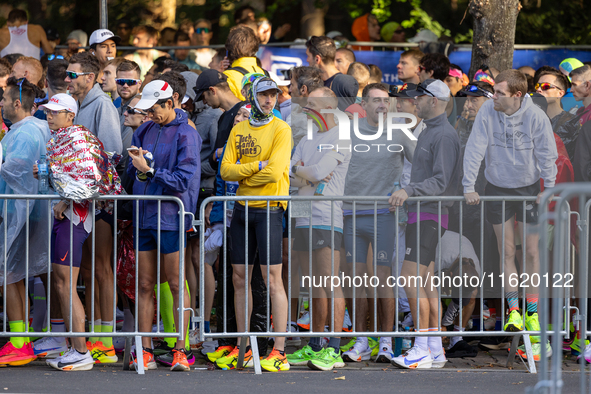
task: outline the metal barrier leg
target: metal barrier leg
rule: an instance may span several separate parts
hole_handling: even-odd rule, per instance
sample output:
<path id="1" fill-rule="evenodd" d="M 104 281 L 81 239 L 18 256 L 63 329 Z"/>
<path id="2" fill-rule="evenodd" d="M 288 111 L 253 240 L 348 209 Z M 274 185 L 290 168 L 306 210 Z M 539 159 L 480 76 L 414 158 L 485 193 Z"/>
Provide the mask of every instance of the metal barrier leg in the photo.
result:
<path id="1" fill-rule="evenodd" d="M 513 337 L 511 345 L 509 354 L 506 365 L 508 367 L 512 367 L 517 352 L 517 348 L 519 344 L 519 336 L 515 335 Z"/>
<path id="2" fill-rule="evenodd" d="M 252 349 L 252 354 L 255 372 L 255 374 L 259 375 L 263 373 L 262 372 L 260 362 L 260 357 L 258 348 L 258 344 L 257 337 L 255 336 L 250 336 L 250 343 L 255 345 L 251 347 Z"/>
<path id="3" fill-rule="evenodd" d="M 135 339 L 136 348 L 137 370 L 138 374 L 141 375 L 145 374 L 145 370 L 143 354 L 142 337 L 140 336 L 136 336 Z"/>
<path id="4" fill-rule="evenodd" d="M 244 360 L 245 350 L 247 346 L 247 343 L 248 337 L 241 337 L 241 339 L 239 353 L 236 369 L 243 369 L 244 367 Z"/>
<path id="5" fill-rule="evenodd" d="M 527 364 L 528 372 L 533 374 L 537 374 L 537 370 L 535 364 L 529 333 L 521 335 L 523 339 L 525 347 L 527 359 Z M 506 365 L 508 367 L 512 367 L 516 355 L 519 342 L 520 335 L 515 335 L 513 337 L 511 346 L 509 354 Z M 525 365 L 525 360 L 521 359 L 523 360 Z"/>
<path id="6" fill-rule="evenodd" d="M 527 359 L 529 367 L 528 369 L 530 373 L 535 374 L 537 374 L 537 372 L 531 344 L 530 335 L 528 334 L 524 334 L 523 339 L 526 351 Z M 542 347 L 543 351 L 545 351 L 545 347 Z"/>
<path id="7" fill-rule="evenodd" d="M 130 337 L 126 337 L 125 340 L 125 346 L 123 360 L 123 370 L 129 370 L 129 361 L 131 357 L 132 338 Z"/>

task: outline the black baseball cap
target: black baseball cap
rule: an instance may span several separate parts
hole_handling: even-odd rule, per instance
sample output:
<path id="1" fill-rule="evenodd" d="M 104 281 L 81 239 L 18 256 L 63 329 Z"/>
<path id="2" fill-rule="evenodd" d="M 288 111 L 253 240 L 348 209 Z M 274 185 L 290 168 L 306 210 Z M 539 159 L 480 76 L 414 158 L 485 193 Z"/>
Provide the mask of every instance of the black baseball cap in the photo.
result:
<path id="1" fill-rule="evenodd" d="M 197 80 L 196 86 L 193 88 L 196 95 L 195 102 L 203 100 L 202 93 L 209 89 L 209 88 L 218 84 L 222 82 L 227 82 L 227 76 L 220 72 L 213 69 L 209 69 L 202 72 L 199 76 Z"/>
<path id="2" fill-rule="evenodd" d="M 407 92 L 412 90 L 416 90 L 417 86 L 417 84 L 411 83 L 405 83 L 402 85 L 398 86 L 398 87 L 397 91 L 392 93 L 391 95 L 392 97 L 409 98 L 415 98 L 408 95 Z"/>
<path id="3" fill-rule="evenodd" d="M 48 40 L 58 40 L 60 37 L 59 33 L 56 28 L 51 27 L 49 27 L 45 29 L 46 35 Z"/>
<path id="4" fill-rule="evenodd" d="M 465 96 L 480 97 L 492 98 L 494 93 L 492 91 L 492 86 L 485 82 L 475 81 L 467 85 L 463 90 L 459 91 Z"/>

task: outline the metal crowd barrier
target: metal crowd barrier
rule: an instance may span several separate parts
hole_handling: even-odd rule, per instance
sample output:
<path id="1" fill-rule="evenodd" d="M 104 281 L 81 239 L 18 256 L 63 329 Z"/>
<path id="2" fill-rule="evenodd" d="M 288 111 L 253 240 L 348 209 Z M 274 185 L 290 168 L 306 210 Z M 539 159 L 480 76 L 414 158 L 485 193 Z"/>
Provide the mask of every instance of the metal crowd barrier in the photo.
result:
<path id="1" fill-rule="evenodd" d="M 442 331 L 440 318 L 436 332 L 416 332 L 400 331 L 398 327 L 399 298 L 397 286 L 395 293 L 395 323 L 392 331 L 377 331 L 377 291 L 375 286 L 372 299 L 374 304 L 373 329 L 361 332 L 356 331 L 356 290 L 353 286 L 353 308 L 349 312 L 353 325 L 352 332 L 340 332 L 334 330 L 335 297 L 333 292 L 330 301 L 330 328 L 328 332 L 313 332 L 312 286 L 310 285 L 308 293 L 310 309 L 310 331 L 295 334 L 301 337 L 355 337 L 359 336 L 372 337 L 383 337 L 451 336 L 460 335 L 466 337 L 513 337 L 511 348 L 506 365 L 511 368 L 515 359 L 519 339 L 522 338 L 525 345 L 527 361 L 522 360 L 530 373 L 537 373 L 532 350 L 530 335 L 540 335 L 540 331 L 527 331 L 513 332 L 484 330 L 484 295 L 482 288 L 489 275 L 485 270 L 485 265 L 497 264 L 497 262 L 485 262 L 484 247 L 485 205 L 493 201 L 501 201 L 503 205 L 503 224 L 506 220 L 504 209 L 507 202 L 521 202 L 523 206 L 523 223 L 525 223 L 526 203 L 535 202 L 536 197 L 504 197 L 481 196 L 480 209 L 480 282 L 479 299 L 480 310 L 479 321 L 480 330 L 471 331 L 447 331 Z M 266 201 L 267 219 L 269 229 L 270 201 L 288 201 L 288 239 L 293 240 L 291 221 L 296 217 L 312 218 L 312 203 L 320 201 L 331 201 L 331 237 L 333 246 L 331 248 L 331 275 L 339 275 L 334 270 L 335 265 L 334 244 L 334 218 L 336 201 L 351 201 L 354 213 L 358 202 L 374 202 L 374 246 L 377 241 L 377 202 L 388 202 L 388 197 L 353 197 L 335 196 L 331 197 L 319 196 L 308 197 L 292 196 L 216 196 L 205 199 L 200 207 L 200 218 L 204 218 L 206 206 L 211 202 L 223 202 L 223 257 L 219 261 L 225 284 L 227 277 L 227 218 L 225 214 L 228 202 L 243 201 L 247 212 L 250 201 Z M 227 328 L 227 297 L 226 288 L 224 284 L 223 297 L 223 316 L 218 316 L 217 332 L 207 333 L 200 331 L 200 341 L 210 338 L 237 338 L 250 339 L 251 344 L 256 344 L 256 337 L 286 337 L 295 335 L 288 332 L 283 333 L 271 331 L 269 305 L 269 294 L 267 294 L 266 332 L 253 332 L 247 329 L 243 332 L 229 332 Z M 554 247 L 555 261 L 560 257 L 569 261 L 570 247 L 565 248 L 571 241 L 569 231 L 562 233 L 562 227 L 557 227 L 554 233 L 557 238 Z M 200 273 L 199 280 L 200 294 L 199 313 L 196 319 L 202 326 L 205 319 L 202 312 L 204 308 L 204 248 L 200 247 Z M 463 202 L 465 197 L 414 197 L 407 200 L 409 202 L 437 202 L 439 222 L 441 222 L 442 202 Z M 292 282 L 292 249 L 288 249 L 288 286 L 286 290 L 288 301 L 288 316 L 291 316 Z M 537 225 L 537 229 L 541 232 L 539 248 L 542 256 L 547 260 L 546 226 Z M 396 226 L 396 239 L 391 242 L 396 251 L 393 258 L 396 265 L 396 275 L 398 275 L 399 226 Z M 522 265 L 521 272 L 526 272 L 526 226 L 525 225 L 522 237 Z M 569 329 L 555 330 L 560 325 L 554 324 L 555 331 L 542 332 L 543 335 L 554 334 L 555 339 L 569 334 Z M 252 351 L 256 374 L 261 373 L 257 346 L 252 345 Z M 312 276 L 312 220 L 308 227 L 310 232 L 309 247 L 309 271 Z M 502 292 L 493 298 L 502 298 L 501 314 L 503 327 L 505 320 L 505 290 L 502 286 Z M 463 220 L 459 220 L 459 262 L 463 259 L 462 250 Z M 204 245 L 204 235 L 206 227 L 204 219 L 193 222 L 200 227 L 200 244 Z M 526 287 L 519 288 L 522 299 L 523 319 L 525 323 L 526 299 Z M 356 219 L 354 214 L 353 219 L 353 246 L 352 255 L 356 257 Z M 461 323 L 463 310 L 463 290 L 460 286 L 459 304 L 459 318 Z M 500 256 L 501 262 L 500 275 L 505 275 L 504 241 Z M 373 248 L 373 261 L 374 273 L 377 273 L 377 251 Z M 245 346 L 241 346 L 238 367 L 243 365 Z M 434 268 L 441 276 L 441 252 Z M 440 285 L 438 289 L 439 313 L 441 317 L 441 305 L 442 295 Z M 248 271 L 252 268 L 247 266 L 245 283 L 246 293 L 248 293 Z M 543 327 L 548 318 L 547 311 L 541 313 Z M 415 327 L 419 327 L 421 317 L 413 316 Z M 562 301 L 562 305 L 556 305 L 555 310 L 571 307 Z M 464 203 L 459 203 L 459 215 L 463 218 Z M 547 195 L 542 204 L 546 213 L 549 200 Z M 248 297 L 245 297 L 244 310 L 248 312 Z M 417 244 L 420 232 L 420 221 L 417 225 Z M 246 237 L 248 237 L 248 215 L 246 215 Z M 561 348 L 555 342 L 553 348 L 559 353 Z M 395 211 L 395 222 L 398 223 L 399 211 Z M 355 263 L 351 277 L 355 277 Z M 246 254 L 248 257 L 248 242 L 246 242 Z M 502 237 L 505 238 L 505 230 L 503 226 Z M 462 276 L 462 264 L 458 275 Z M 269 265 L 267 260 L 267 274 L 269 271 Z M 546 271 L 542 268 L 540 274 L 547 271 L 547 264 Z M 494 278 L 494 282 L 498 284 L 498 278 Z M 441 238 L 441 229 L 439 229 L 439 238 Z M 420 273 L 417 263 L 417 275 Z M 436 247 L 441 249 L 441 242 Z M 570 220 L 570 212 L 566 219 Z M 247 313 L 245 313 L 245 323 L 247 318 Z M 269 240 L 269 231 L 266 238 Z M 365 315 L 359 318 L 366 319 Z M 417 297 L 417 310 L 419 301 Z"/>
<path id="2" fill-rule="evenodd" d="M 130 195 L 102 196 L 91 201 L 90 217 L 86 220 L 92 220 L 92 228 L 95 229 L 95 209 L 98 201 L 114 201 L 113 208 L 114 221 L 113 232 L 113 276 L 114 280 L 113 309 L 113 315 L 114 329 L 112 333 L 95 332 L 94 320 L 95 314 L 94 306 L 95 286 L 95 254 L 96 246 L 94 230 L 89 236 L 91 240 L 91 276 L 90 293 L 85 295 L 92 297 L 91 310 L 87 312 L 90 331 L 86 332 L 72 332 L 72 299 L 70 290 L 69 315 L 69 321 L 64 322 L 71 330 L 64 332 L 37 332 L 29 331 L 29 310 L 25 307 L 25 316 L 26 332 L 19 333 L 7 331 L 6 305 L 7 267 L 6 261 L 7 257 L 7 213 L 8 200 L 24 200 L 28 209 L 33 200 L 41 200 L 46 202 L 48 206 L 48 224 L 47 233 L 48 239 L 47 286 L 46 290 L 47 310 L 46 324 L 49 330 L 50 325 L 51 291 L 51 246 L 52 226 L 54 218 L 51 203 L 61 201 L 58 195 L 0 195 L 0 205 L 2 210 L 4 237 L 4 255 L 0 263 L 3 268 L 2 286 L 4 319 L 0 333 L 0 337 L 88 337 L 92 336 L 107 337 L 126 337 L 126 343 L 123 361 L 123 369 L 128 370 L 132 343 L 133 338 L 137 349 L 142 349 L 141 337 L 171 337 L 183 339 L 182 332 L 178 327 L 184 327 L 184 319 L 183 312 L 188 309 L 184 305 L 184 279 L 185 241 L 184 237 L 185 231 L 184 217 L 189 216 L 193 219 L 193 213 L 185 212 L 184 205 L 179 198 L 172 196 L 136 196 Z M 138 302 L 139 282 L 138 269 L 139 243 L 134 242 L 135 258 L 135 330 L 131 332 L 120 332 L 115 330 L 117 295 L 117 252 L 118 248 L 117 237 L 118 232 L 117 219 L 119 209 L 117 201 L 134 201 L 135 223 L 133 230 L 135 239 L 139 239 L 139 201 L 155 201 L 158 205 L 158 224 L 157 233 L 160 240 L 161 224 L 162 202 L 172 202 L 178 204 L 179 228 L 179 325 L 175 332 L 162 332 L 158 324 L 155 332 L 138 332 Z M 26 295 L 29 293 L 29 236 L 26 236 L 26 269 L 25 285 Z M 157 283 L 160 283 L 161 266 L 160 243 L 157 244 Z M 160 317 L 160 286 L 157 286 L 156 314 Z M 73 254 L 73 224 L 70 220 L 70 244 L 69 255 Z M 138 357 L 138 374 L 144 374 L 143 357 Z M 73 260 L 70 258 L 70 289 L 75 285 L 72 280 Z M 29 217 L 27 217 L 25 232 L 29 235 Z M 70 201 L 68 211 L 72 212 L 73 206 Z"/>
<path id="3" fill-rule="evenodd" d="M 587 200 L 591 194 L 591 183 L 576 183 L 574 184 L 559 184 L 549 192 L 544 193 L 541 200 L 543 209 L 540 219 L 541 223 L 553 220 L 555 224 L 554 243 L 557 247 L 553 250 L 554 274 L 561 274 L 573 268 L 578 279 L 578 287 L 575 297 L 579 300 L 578 307 L 570 306 L 570 301 L 573 296 L 567 288 L 562 287 L 540 288 L 541 313 L 540 318 L 542 343 L 551 338 L 553 349 L 560 349 L 562 339 L 561 335 L 554 335 L 557 327 L 564 327 L 568 338 L 571 312 L 576 311 L 574 320 L 578 322 L 580 334 L 579 345 L 581 350 L 579 386 L 581 394 L 587 392 L 589 386 L 584 357 L 585 341 L 591 333 L 588 326 L 588 314 L 589 236 L 589 227 L 591 200 Z M 549 358 L 544 351 L 541 356 L 539 382 L 533 387 L 529 387 L 527 393 L 545 393 L 558 394 L 562 392 L 563 385 L 562 374 L 563 356 L 561 351 L 556 351 Z M 570 217 L 572 213 L 578 217 L 576 222 L 579 242 L 579 249 L 576 261 L 572 263 L 565 258 L 565 243 L 560 241 L 560 237 L 564 236 L 564 232 L 570 232 Z M 578 198 L 578 212 L 564 214 L 568 211 L 568 202 L 574 198 Z M 541 255 L 540 270 L 549 270 L 548 255 Z M 548 212 L 545 204 L 552 198 L 557 201 L 555 212 Z M 548 234 L 542 234 L 541 242 L 545 242 Z M 548 313 L 551 301 L 552 315 Z M 550 316 L 553 331 L 549 329 Z"/>

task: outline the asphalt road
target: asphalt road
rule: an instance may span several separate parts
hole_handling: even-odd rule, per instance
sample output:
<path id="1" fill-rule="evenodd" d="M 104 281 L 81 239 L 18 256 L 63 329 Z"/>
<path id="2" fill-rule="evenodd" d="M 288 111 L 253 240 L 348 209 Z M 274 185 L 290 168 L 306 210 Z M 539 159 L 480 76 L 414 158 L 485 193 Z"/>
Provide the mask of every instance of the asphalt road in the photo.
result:
<path id="1" fill-rule="evenodd" d="M 538 377 L 523 371 L 500 370 L 496 369 L 488 371 L 478 370 L 469 371 L 452 369 L 416 371 L 402 370 L 387 366 L 383 368 L 348 368 L 330 372 L 312 371 L 304 367 L 294 367 L 290 372 L 266 373 L 256 376 L 252 370 L 230 371 L 194 369 L 190 372 L 172 372 L 162 367 L 157 370 L 149 371 L 143 377 L 134 372 L 121 370 L 121 364 L 106 366 L 97 366 L 90 372 L 64 372 L 53 370 L 39 362 L 34 362 L 32 366 L 0 368 L 0 393 L 133 393 L 150 393 L 193 392 L 222 393 L 242 390 L 259 393 L 301 394 L 321 392 L 356 393 L 370 392 L 375 393 L 462 393 L 495 394 L 524 393 L 526 388 L 537 383 Z M 579 373 L 563 372 L 564 393 L 579 393 Z M 204 364 L 196 368 L 205 368 Z"/>

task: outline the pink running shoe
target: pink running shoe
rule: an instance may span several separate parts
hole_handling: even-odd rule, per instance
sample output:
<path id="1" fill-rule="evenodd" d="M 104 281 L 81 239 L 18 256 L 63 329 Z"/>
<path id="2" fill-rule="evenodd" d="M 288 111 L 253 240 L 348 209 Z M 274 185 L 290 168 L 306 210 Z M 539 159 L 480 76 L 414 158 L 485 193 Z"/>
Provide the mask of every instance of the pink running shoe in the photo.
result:
<path id="1" fill-rule="evenodd" d="M 15 348 L 11 342 L 8 342 L 0 351 L 0 366 L 18 366 L 27 364 L 31 362 L 37 358 L 34 353 L 34 351 L 31 343 L 27 343 L 21 348 Z"/>

